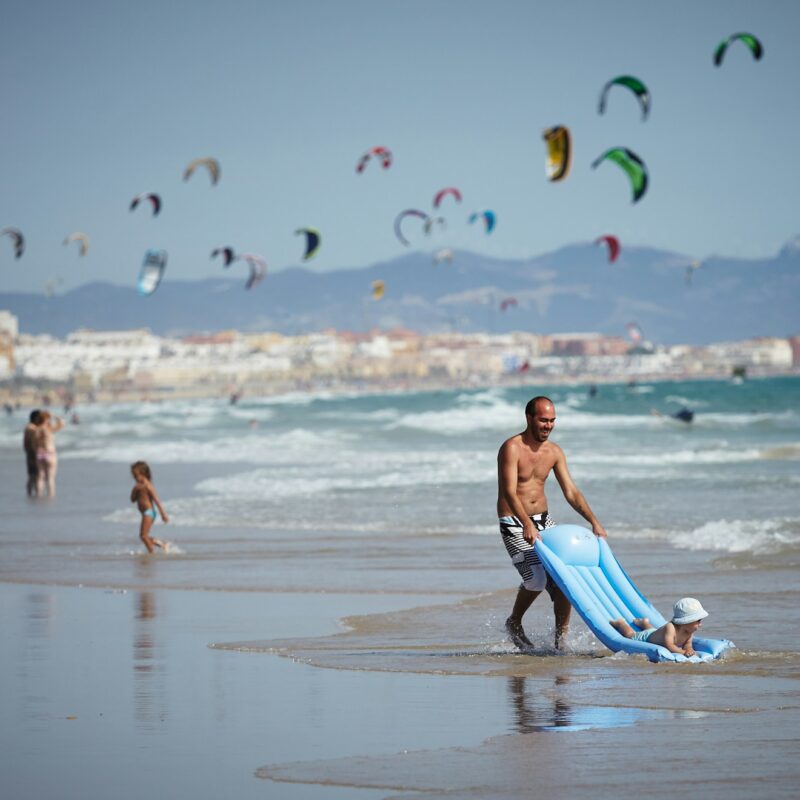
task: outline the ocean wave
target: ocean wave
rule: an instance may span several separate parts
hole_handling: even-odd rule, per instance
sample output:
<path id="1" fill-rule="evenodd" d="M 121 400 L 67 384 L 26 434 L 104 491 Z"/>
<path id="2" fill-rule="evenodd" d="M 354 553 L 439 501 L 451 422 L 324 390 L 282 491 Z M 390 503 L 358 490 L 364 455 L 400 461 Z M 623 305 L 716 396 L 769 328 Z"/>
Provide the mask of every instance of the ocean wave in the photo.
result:
<path id="1" fill-rule="evenodd" d="M 333 457 L 341 447 L 359 438 L 356 433 L 341 430 L 321 433 L 297 428 L 286 432 L 276 434 L 262 433 L 257 430 L 248 431 L 243 435 L 222 437 L 203 440 L 182 439 L 177 441 L 157 440 L 108 444 L 84 443 L 69 451 L 62 453 L 64 458 L 90 458 L 102 462 L 125 463 L 141 459 L 154 463 L 229 463 L 282 464 L 319 457 L 324 454 Z"/>
<path id="2" fill-rule="evenodd" d="M 352 452 L 338 457 L 331 474 L 321 474 L 319 465 L 302 465 L 282 467 L 279 472 L 271 469 L 260 469 L 229 476 L 210 478 L 202 481 L 194 487 L 199 492 L 227 497 L 250 498 L 263 503 L 263 498 L 268 496 L 271 500 L 300 497 L 314 497 L 317 502 L 325 501 L 326 495 L 376 489 L 404 488 L 420 486 L 431 487 L 454 485 L 488 484 L 494 481 L 496 468 L 493 459 L 470 453 L 401 453 L 393 454 Z"/>
<path id="3" fill-rule="evenodd" d="M 757 460 L 767 456 L 763 455 L 768 451 L 752 448 L 747 450 L 731 449 L 697 449 L 668 452 L 660 451 L 656 452 L 627 454 L 623 453 L 578 453 L 572 456 L 570 460 L 573 465 L 589 465 L 600 464 L 657 467 L 675 465 L 738 463 Z"/>
<path id="4" fill-rule="evenodd" d="M 679 548 L 693 550 L 711 550 L 734 554 L 739 553 L 751 553 L 755 555 L 766 555 L 800 548 L 800 518 L 784 518 L 733 520 L 723 519 L 712 521 L 690 531 L 677 533 L 672 536 L 672 542 Z"/>

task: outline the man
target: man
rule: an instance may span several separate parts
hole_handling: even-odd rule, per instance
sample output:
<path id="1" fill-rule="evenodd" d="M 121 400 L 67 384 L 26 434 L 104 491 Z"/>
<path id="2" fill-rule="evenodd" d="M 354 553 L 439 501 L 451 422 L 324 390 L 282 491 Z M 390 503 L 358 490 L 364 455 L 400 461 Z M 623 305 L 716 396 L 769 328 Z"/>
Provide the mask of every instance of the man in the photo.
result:
<path id="1" fill-rule="evenodd" d="M 559 649 L 568 626 L 571 610 L 569 601 L 546 573 L 534 548 L 535 541 L 541 538 L 540 531 L 555 524 L 548 515 L 544 484 L 552 470 L 567 502 L 590 523 L 594 534 L 604 538 L 607 534 L 571 478 L 563 451 L 548 439 L 556 422 L 556 412 L 551 400 L 543 395 L 531 399 L 525 409 L 527 429 L 503 442 L 498 454 L 498 478 L 499 486 L 497 508 L 502 538 L 508 552 L 523 581 L 520 587 L 511 613 L 506 622 L 506 628 L 516 647 L 533 646 L 523 630 L 522 617 L 542 590 L 546 588 L 553 602 L 555 621 L 555 647 Z"/>

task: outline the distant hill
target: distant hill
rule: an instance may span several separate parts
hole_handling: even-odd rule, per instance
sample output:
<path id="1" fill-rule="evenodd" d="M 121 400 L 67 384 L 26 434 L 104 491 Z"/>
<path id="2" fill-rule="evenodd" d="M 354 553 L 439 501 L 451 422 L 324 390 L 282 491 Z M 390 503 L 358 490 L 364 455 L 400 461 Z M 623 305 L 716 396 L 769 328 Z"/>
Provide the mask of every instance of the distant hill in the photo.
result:
<path id="1" fill-rule="evenodd" d="M 775 257 L 761 260 L 707 259 L 687 278 L 688 256 L 641 247 L 624 248 L 616 264 L 608 264 L 605 246 L 575 244 L 529 260 L 502 260 L 456 250 L 453 262 L 434 265 L 430 254 L 413 253 L 365 268 L 320 273 L 297 267 L 274 273 L 252 291 L 245 291 L 242 280 L 216 279 L 187 282 L 165 280 L 154 295 L 141 298 L 134 288 L 96 282 L 53 297 L 26 293 L 0 293 L 0 307 L 17 315 L 22 333 L 48 333 L 60 337 L 79 328 L 117 330 L 145 327 L 160 335 L 229 329 L 248 331 L 272 330 L 292 334 L 333 328 L 355 330 L 402 326 L 426 332 L 440 330 L 476 331 L 589 332 L 624 335 L 626 322 L 637 321 L 648 339 L 658 343 L 702 343 L 766 336 L 785 336 L 799 333 L 798 304 L 800 297 L 800 237 L 786 245 Z M 386 283 L 384 299 L 373 301 L 369 285 L 379 278 Z M 518 303 L 500 312 L 500 301 L 513 296 Z"/>

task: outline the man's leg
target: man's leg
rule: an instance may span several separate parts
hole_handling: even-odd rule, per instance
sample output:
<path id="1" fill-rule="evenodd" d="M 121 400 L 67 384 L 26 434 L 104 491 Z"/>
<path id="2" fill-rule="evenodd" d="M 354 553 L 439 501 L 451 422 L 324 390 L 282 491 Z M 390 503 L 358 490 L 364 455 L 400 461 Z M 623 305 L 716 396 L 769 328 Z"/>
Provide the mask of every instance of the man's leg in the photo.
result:
<path id="1" fill-rule="evenodd" d="M 520 586 L 511 614 L 506 621 L 506 629 L 515 645 L 518 647 L 526 646 L 531 647 L 532 643 L 525 634 L 522 624 L 522 617 L 541 592 L 528 590 Z"/>
<path id="2" fill-rule="evenodd" d="M 555 585 L 551 595 L 553 601 L 553 605 L 555 618 L 555 645 L 556 649 L 561 649 L 563 639 L 567 632 L 569 625 L 572 607 L 569 601 L 560 589 Z"/>

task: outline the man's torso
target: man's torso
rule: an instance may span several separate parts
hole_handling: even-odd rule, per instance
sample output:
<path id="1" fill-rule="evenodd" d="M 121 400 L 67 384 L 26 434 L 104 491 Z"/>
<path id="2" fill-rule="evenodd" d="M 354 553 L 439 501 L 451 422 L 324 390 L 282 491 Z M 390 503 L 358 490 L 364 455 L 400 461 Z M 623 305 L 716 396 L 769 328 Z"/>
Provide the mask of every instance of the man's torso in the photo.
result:
<path id="1" fill-rule="evenodd" d="M 544 488 L 546 480 L 556 463 L 559 450 L 556 444 L 548 442 L 541 443 L 535 448 L 525 442 L 522 433 L 507 441 L 504 446 L 509 447 L 516 461 L 517 475 L 517 486 L 516 493 L 528 516 L 545 512 L 548 508 Z M 498 517 L 506 516 L 514 513 L 501 494 L 498 500 Z"/>

